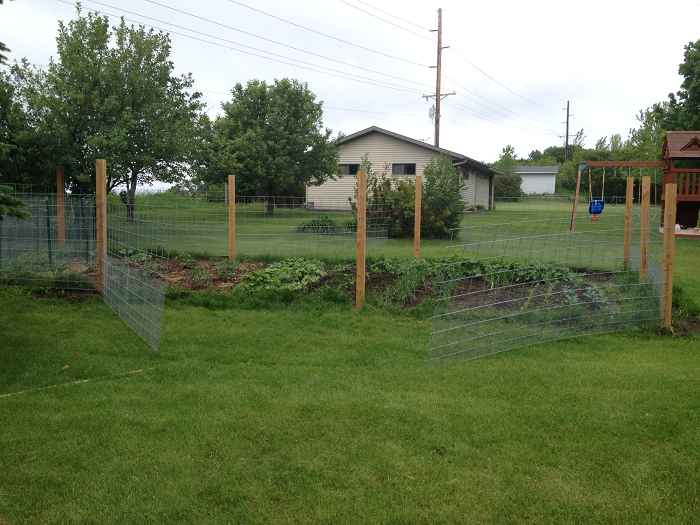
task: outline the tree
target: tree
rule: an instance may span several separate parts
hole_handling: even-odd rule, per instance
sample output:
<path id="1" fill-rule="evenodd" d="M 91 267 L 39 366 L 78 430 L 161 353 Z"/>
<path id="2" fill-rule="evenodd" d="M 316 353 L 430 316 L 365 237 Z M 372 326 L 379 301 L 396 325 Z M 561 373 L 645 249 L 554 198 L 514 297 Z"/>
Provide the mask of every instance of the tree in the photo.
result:
<path id="1" fill-rule="evenodd" d="M 522 179 L 515 171 L 519 161 L 512 146 L 508 145 L 503 149 L 498 161 L 491 166 L 504 173 L 494 175 L 494 198 L 516 198 L 522 195 L 521 187 Z"/>
<path id="2" fill-rule="evenodd" d="M 126 185 L 127 190 L 122 196 L 129 213 L 133 212 L 134 197 L 137 183 L 157 180 L 171 183 L 184 177 L 197 153 L 200 135 L 199 120 L 203 105 L 199 100 L 200 94 L 186 92 L 194 85 L 191 76 L 174 77 L 172 73 L 174 66 L 170 59 L 170 40 L 167 34 L 125 24 L 124 20 L 116 27 L 110 27 L 108 19 L 91 13 L 83 17 L 78 7 L 78 18 L 65 25 L 60 21 L 57 40 L 58 60 L 51 59 L 47 73 L 32 69 L 26 62 L 12 70 L 14 75 L 18 79 L 34 131 L 40 134 L 49 134 L 54 138 L 55 163 L 64 165 L 67 181 L 76 189 L 91 191 L 94 187 L 94 163 L 96 158 L 107 158 L 108 192 L 120 185 Z"/>
<path id="3" fill-rule="evenodd" d="M 0 223 L 3 219 L 3 216 L 9 216 L 23 219 L 27 218 L 31 215 L 19 208 L 23 207 L 28 205 L 21 200 L 9 195 L 5 192 L 12 191 L 11 187 L 3 185 L 0 185 Z"/>
<path id="4" fill-rule="evenodd" d="M 5 64 L 6 64 L 7 56 L 2 54 L 4 52 L 10 52 L 11 50 L 2 42 L 0 42 L 0 65 Z M 0 5 L 2 5 L 4 0 L 0 0 Z"/>
<path id="5" fill-rule="evenodd" d="M 700 40 L 690 43 L 684 47 L 684 61 L 679 66 L 678 72 L 684 78 L 679 91 L 675 94 L 669 94 L 669 106 L 671 119 L 676 126 L 672 129 L 685 130 L 700 130 Z"/>
<path id="6" fill-rule="evenodd" d="M 268 85 L 264 81 L 250 80 L 245 87 L 238 83 L 232 90 L 232 100 L 221 105 L 225 114 L 217 119 L 214 126 L 213 157 L 208 178 L 215 183 L 223 182 L 228 173 L 235 173 L 237 190 L 244 194 L 269 196 L 268 211 L 272 210 L 275 195 L 303 195 L 305 184 L 318 185 L 340 173 L 338 162 L 338 146 L 331 136 L 332 130 L 323 127 L 322 116 L 322 102 L 316 102 L 316 98 L 306 84 L 285 78 Z"/>

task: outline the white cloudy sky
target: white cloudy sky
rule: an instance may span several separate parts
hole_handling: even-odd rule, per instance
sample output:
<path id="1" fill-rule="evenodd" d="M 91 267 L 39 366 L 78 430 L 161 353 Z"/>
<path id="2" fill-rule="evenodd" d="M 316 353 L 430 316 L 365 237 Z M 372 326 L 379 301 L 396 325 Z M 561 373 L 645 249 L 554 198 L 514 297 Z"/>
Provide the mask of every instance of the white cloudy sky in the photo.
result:
<path id="1" fill-rule="evenodd" d="M 118 0 L 82 1 L 83 9 L 95 9 L 104 14 L 170 31 L 172 42 L 172 57 L 177 73 L 192 73 L 197 89 L 202 91 L 211 116 L 217 115 L 232 86 L 253 79 L 295 78 L 306 83 L 324 104 L 324 125 L 347 134 L 375 125 L 418 139 L 434 141 L 434 128 L 428 117 L 429 104 L 421 95 L 435 92 L 436 41 L 437 9 L 443 8 L 443 56 L 442 90 L 458 93 L 443 100 L 440 146 L 483 161 L 494 162 L 505 145 L 512 144 L 519 156 L 563 142 L 566 101 L 571 101 L 571 134 L 583 128 L 589 146 L 602 136 L 618 133 L 626 137 L 639 110 L 664 99 L 679 88 L 678 64 L 683 60 L 683 46 L 700 38 L 700 0 L 670 0 L 662 3 L 645 0 L 596 0 L 569 2 L 551 0 L 470 2 L 455 0 Z M 15 0 L 0 5 L 0 39 L 12 50 L 9 59 L 27 58 L 32 63 L 45 65 L 56 52 L 57 21 L 75 18 L 75 3 L 59 0 Z"/>

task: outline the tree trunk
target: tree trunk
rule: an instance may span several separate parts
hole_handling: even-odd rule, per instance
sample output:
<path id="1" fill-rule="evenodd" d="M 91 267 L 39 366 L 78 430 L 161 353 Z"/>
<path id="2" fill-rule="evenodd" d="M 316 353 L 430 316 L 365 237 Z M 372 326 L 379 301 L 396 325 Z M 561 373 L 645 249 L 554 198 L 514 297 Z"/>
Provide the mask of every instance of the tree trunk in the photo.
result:
<path id="1" fill-rule="evenodd" d="M 268 196 L 267 208 L 267 212 L 265 212 L 269 215 L 274 215 L 275 205 L 275 197 L 270 195 L 271 196 Z"/>
<path id="2" fill-rule="evenodd" d="M 133 221 L 134 219 L 135 192 L 138 178 L 138 173 L 133 167 L 131 175 L 127 181 L 127 191 L 119 193 L 126 207 L 126 217 L 128 221 Z"/>

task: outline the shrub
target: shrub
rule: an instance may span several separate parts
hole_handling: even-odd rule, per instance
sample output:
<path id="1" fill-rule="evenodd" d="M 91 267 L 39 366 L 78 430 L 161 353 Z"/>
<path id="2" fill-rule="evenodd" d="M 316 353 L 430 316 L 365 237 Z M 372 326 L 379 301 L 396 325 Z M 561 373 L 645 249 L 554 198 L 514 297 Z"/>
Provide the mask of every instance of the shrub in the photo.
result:
<path id="1" fill-rule="evenodd" d="M 303 233 L 328 234 L 337 234 L 343 232 L 344 228 L 335 220 L 328 216 L 322 216 L 303 223 L 296 228 L 296 232 Z"/>
<path id="2" fill-rule="evenodd" d="M 449 238 L 451 234 L 450 229 L 458 227 L 465 204 L 461 198 L 462 185 L 458 171 L 453 165 L 449 155 L 445 154 L 439 159 L 430 161 L 424 168 L 425 182 L 422 189 L 421 210 L 421 237 L 425 239 L 440 239 Z M 367 171 L 367 194 L 368 216 L 388 222 L 389 238 L 414 237 L 415 204 L 415 179 L 389 178 L 387 174 L 388 165 L 381 174 L 373 171 L 365 153 L 359 168 Z M 356 214 L 355 206 L 352 211 Z"/>

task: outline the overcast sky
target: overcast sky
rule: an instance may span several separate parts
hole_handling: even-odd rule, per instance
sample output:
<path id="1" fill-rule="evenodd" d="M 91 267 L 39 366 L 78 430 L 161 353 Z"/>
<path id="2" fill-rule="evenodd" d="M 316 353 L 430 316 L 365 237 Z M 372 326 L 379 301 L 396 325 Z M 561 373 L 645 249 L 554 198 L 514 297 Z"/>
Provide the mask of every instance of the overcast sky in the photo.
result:
<path id="1" fill-rule="evenodd" d="M 583 128 L 589 147 L 601 137 L 617 133 L 626 138 L 640 110 L 665 99 L 680 88 L 679 64 L 683 61 L 683 46 L 700 38 L 700 0 L 673 0 L 664 2 L 607 0 L 572 2 L 536 0 L 471 2 L 455 0 L 196 0 L 83 0 L 83 10 L 96 9 L 118 23 L 118 17 L 170 32 L 172 43 L 172 58 L 177 73 L 191 73 L 212 117 L 219 113 L 221 102 L 229 99 L 232 86 L 254 79 L 271 81 L 289 76 L 306 83 L 324 105 L 324 126 L 348 135 L 374 125 L 433 144 L 435 129 L 428 116 L 430 103 L 422 95 L 435 93 L 436 35 L 438 8 L 442 8 L 444 46 L 442 92 L 457 92 L 443 99 L 440 146 L 482 161 L 493 162 L 508 143 L 524 158 L 530 151 L 564 143 L 566 104 L 570 100 L 570 135 Z M 0 5 L 0 40 L 10 48 L 9 60 L 24 58 L 44 66 L 56 52 L 55 40 L 59 20 L 68 21 L 76 16 L 75 3 L 58 0 L 15 0 Z"/>

